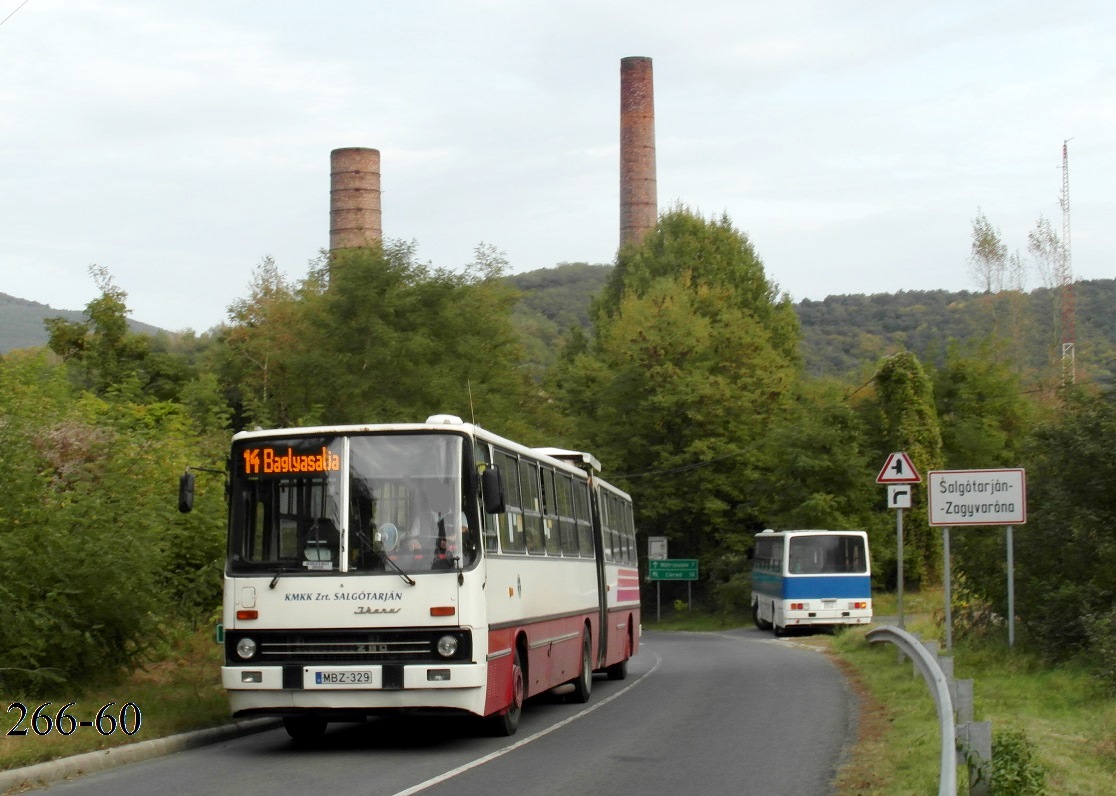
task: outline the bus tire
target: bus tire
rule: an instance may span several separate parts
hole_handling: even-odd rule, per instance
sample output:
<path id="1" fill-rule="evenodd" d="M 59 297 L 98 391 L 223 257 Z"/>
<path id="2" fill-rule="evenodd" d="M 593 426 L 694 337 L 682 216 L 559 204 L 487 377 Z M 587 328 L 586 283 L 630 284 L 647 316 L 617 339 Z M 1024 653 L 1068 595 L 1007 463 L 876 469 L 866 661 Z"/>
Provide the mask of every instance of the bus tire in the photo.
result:
<path id="1" fill-rule="evenodd" d="M 591 654 L 591 643 L 588 631 L 583 629 L 582 638 L 581 668 L 578 677 L 573 681 L 574 689 L 571 697 L 572 701 L 583 704 L 589 701 L 591 693 L 593 676 Z"/>
<path id="2" fill-rule="evenodd" d="M 778 619 L 774 603 L 772 603 L 772 615 L 771 624 L 773 632 L 776 637 L 783 637 L 786 633 L 786 627 L 778 625 Z"/>
<path id="3" fill-rule="evenodd" d="M 606 668 L 606 672 L 608 679 L 616 681 L 626 680 L 628 672 L 628 661 L 631 655 L 631 638 L 630 627 L 625 636 L 625 646 L 622 660 Z"/>
<path id="4" fill-rule="evenodd" d="M 282 721 L 286 732 L 293 741 L 303 743 L 313 742 L 321 738 L 324 734 L 327 724 L 325 720 L 313 717 L 284 717 Z"/>
<path id="5" fill-rule="evenodd" d="M 514 651 L 510 685 L 511 689 L 511 701 L 507 708 L 501 713 L 492 717 L 490 725 L 494 735 L 501 737 L 509 737 L 515 734 L 519 727 L 525 695 L 526 683 L 525 675 L 522 665 L 520 652 L 517 645 Z"/>
<path id="6" fill-rule="evenodd" d="M 761 630 L 768 630 L 772 628 L 772 624 L 762 619 L 759 609 L 759 602 L 757 599 L 752 606 L 752 611 L 753 621 L 756 627 Z"/>

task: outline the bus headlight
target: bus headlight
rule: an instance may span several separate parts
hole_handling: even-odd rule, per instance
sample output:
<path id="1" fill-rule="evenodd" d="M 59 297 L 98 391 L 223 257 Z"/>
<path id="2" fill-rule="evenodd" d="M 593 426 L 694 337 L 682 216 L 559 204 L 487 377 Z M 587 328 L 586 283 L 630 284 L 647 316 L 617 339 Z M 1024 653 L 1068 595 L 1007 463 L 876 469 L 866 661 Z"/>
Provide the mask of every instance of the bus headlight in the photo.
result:
<path id="1" fill-rule="evenodd" d="M 438 639 L 436 646 L 438 654 L 445 658 L 451 658 L 457 652 L 459 645 L 459 641 L 457 637 L 452 635 L 445 635 Z"/>
<path id="2" fill-rule="evenodd" d="M 236 645 L 236 651 L 238 656 L 242 659 L 247 660 L 253 658 L 257 651 L 257 643 L 248 636 L 239 640 Z"/>

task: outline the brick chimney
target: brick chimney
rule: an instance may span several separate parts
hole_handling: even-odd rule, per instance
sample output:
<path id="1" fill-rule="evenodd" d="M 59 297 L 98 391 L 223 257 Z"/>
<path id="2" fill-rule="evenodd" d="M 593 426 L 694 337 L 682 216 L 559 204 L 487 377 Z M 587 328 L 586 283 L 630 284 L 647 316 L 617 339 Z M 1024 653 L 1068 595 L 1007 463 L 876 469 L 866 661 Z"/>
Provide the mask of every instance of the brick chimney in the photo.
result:
<path id="1" fill-rule="evenodd" d="M 657 223 L 657 200 L 652 59 L 646 57 L 626 57 L 621 59 L 620 134 L 620 247 L 630 243 L 638 245 Z"/>
<path id="2" fill-rule="evenodd" d="M 330 251 L 349 248 L 368 247 L 380 243 L 382 236 L 380 173 L 380 151 L 371 148 L 353 147 L 336 149 L 331 152 L 330 232 Z"/>

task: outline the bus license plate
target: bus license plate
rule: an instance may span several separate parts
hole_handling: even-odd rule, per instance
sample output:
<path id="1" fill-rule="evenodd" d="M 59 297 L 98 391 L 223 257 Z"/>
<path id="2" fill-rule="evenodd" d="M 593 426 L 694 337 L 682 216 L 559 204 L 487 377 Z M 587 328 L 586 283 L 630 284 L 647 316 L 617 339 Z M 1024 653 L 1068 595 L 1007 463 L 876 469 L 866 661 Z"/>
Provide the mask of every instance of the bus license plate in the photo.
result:
<path id="1" fill-rule="evenodd" d="M 372 670 L 317 670 L 313 672 L 312 687 L 323 687 L 357 685 L 371 686 L 375 684 L 375 678 Z"/>

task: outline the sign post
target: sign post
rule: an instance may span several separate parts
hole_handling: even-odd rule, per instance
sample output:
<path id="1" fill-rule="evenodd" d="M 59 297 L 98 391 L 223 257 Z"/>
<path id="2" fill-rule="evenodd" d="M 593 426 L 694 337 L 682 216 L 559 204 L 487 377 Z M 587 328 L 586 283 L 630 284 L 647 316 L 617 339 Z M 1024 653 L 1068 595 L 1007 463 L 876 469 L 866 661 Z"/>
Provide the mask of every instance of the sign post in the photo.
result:
<path id="1" fill-rule="evenodd" d="M 946 629 L 946 650 L 952 649 L 951 582 L 949 550 L 949 527 L 960 525 L 1006 525 L 1008 613 L 1009 646 L 1014 646 L 1014 579 L 1013 526 L 1026 523 L 1026 496 L 1025 473 L 1024 469 L 985 469 L 977 470 L 933 471 L 929 473 L 928 490 L 929 525 L 943 527 L 944 581 Z"/>
<path id="2" fill-rule="evenodd" d="M 654 537 L 648 537 L 648 561 L 659 561 L 668 559 L 668 541 L 667 537 L 659 536 Z M 661 583 L 656 581 L 656 590 L 657 622 L 661 622 Z"/>
<path id="3" fill-rule="evenodd" d="M 665 559 L 663 560 L 653 560 L 648 562 L 648 574 L 650 579 L 659 582 L 666 580 L 678 581 L 683 580 L 688 581 L 688 607 L 692 605 L 692 582 L 698 579 L 698 559 Z M 661 622 L 661 613 L 657 620 Z M 656 607 L 661 610 L 661 605 Z"/>
<path id="4" fill-rule="evenodd" d="M 888 486 L 888 507 L 896 509 L 897 559 L 897 598 L 898 626 L 904 629 L 903 595 L 904 581 L 903 524 L 903 509 L 911 507 L 912 484 L 921 482 L 921 478 L 910 459 L 904 451 L 890 454 L 875 481 Z"/>

